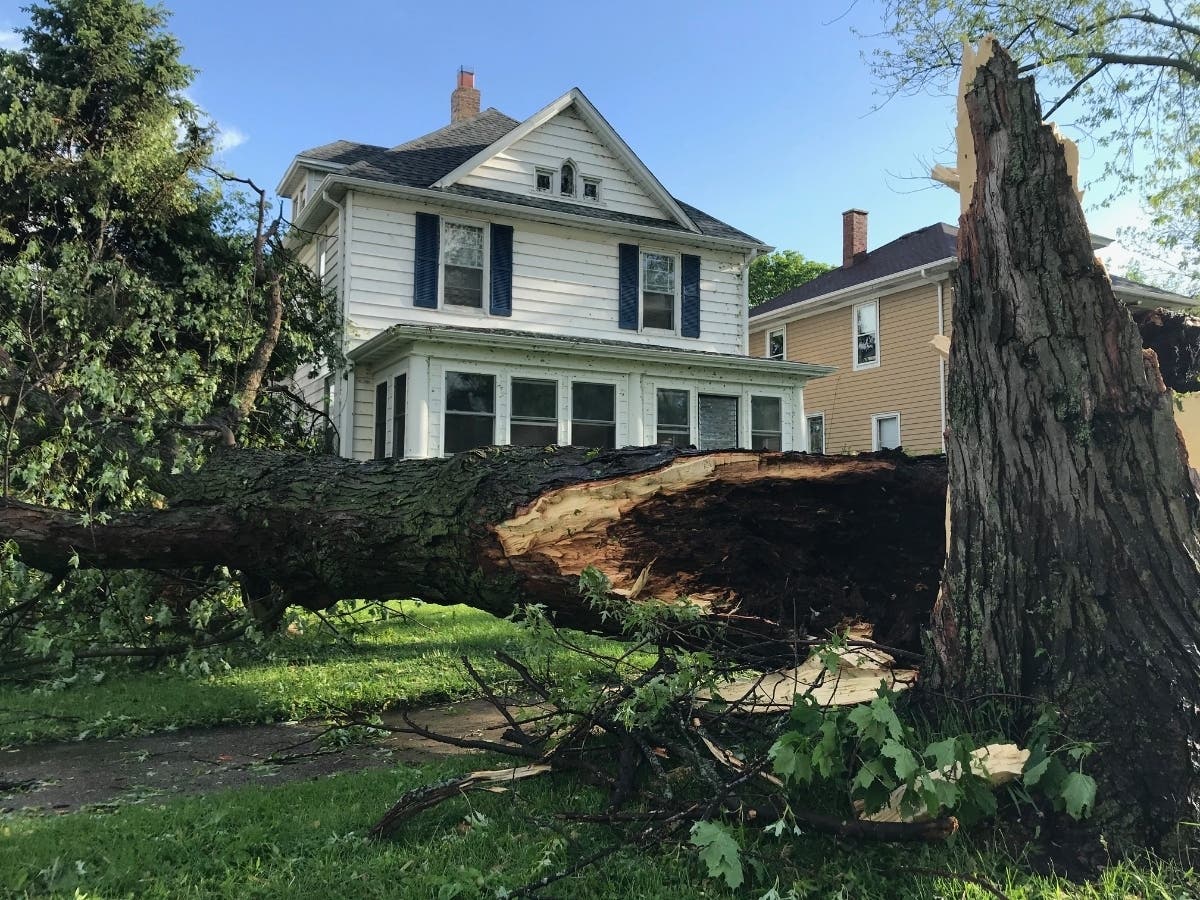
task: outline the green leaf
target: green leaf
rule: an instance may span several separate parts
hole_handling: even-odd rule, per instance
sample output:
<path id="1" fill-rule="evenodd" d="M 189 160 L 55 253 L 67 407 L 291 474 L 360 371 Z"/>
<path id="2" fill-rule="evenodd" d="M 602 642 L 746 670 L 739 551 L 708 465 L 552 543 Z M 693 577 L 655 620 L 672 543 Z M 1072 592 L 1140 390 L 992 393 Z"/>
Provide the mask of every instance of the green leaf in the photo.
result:
<path id="1" fill-rule="evenodd" d="M 893 739 L 889 739 L 883 745 L 880 751 L 882 756 L 892 759 L 894 763 L 894 770 L 897 777 L 900 781 L 906 782 L 920 770 L 920 765 L 914 754 L 906 747 Z"/>
<path id="2" fill-rule="evenodd" d="M 693 825 L 690 834 L 690 843 L 698 848 L 701 861 L 706 865 L 709 877 L 723 877 L 730 888 L 735 889 L 742 885 L 744 877 L 740 856 L 740 846 L 730 830 L 720 823 L 700 821 Z"/>
<path id="3" fill-rule="evenodd" d="M 773 762 L 775 773 L 787 781 L 810 783 L 812 778 L 812 764 L 806 738 L 795 732 L 787 732 L 770 749 L 768 755 Z"/>
<path id="4" fill-rule="evenodd" d="M 955 736 L 931 744 L 926 748 L 923 754 L 925 758 L 933 760 L 935 767 L 940 770 L 950 768 L 956 760 L 958 740 Z"/>
<path id="5" fill-rule="evenodd" d="M 1091 812 L 1094 803 L 1096 791 L 1096 782 L 1092 777 L 1080 772 L 1070 772 L 1065 779 L 1062 786 L 1061 795 L 1065 805 L 1066 812 L 1073 818 L 1077 820 L 1083 818 Z"/>
<path id="6" fill-rule="evenodd" d="M 1048 756 L 1044 756 L 1041 760 L 1032 765 L 1027 764 L 1023 776 L 1023 784 L 1027 787 L 1036 786 L 1045 774 L 1049 767 L 1052 757 Z M 1033 762 L 1033 756 L 1031 756 L 1029 762 Z"/>

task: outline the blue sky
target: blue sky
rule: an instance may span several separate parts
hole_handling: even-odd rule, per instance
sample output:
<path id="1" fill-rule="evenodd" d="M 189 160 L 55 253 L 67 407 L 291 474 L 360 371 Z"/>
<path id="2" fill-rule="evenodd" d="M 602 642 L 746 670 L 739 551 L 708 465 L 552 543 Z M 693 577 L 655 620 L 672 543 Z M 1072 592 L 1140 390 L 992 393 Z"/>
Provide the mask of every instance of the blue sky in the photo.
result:
<path id="1" fill-rule="evenodd" d="M 883 106 L 861 54 L 873 46 L 851 31 L 875 32 L 882 25 L 876 0 L 730 3 L 707 0 L 648 0 L 587 5 L 555 3 L 387 2 L 360 0 L 166 0 L 187 62 L 199 71 L 191 95 L 226 131 L 225 165 L 241 174 L 273 187 L 296 151 L 340 138 L 392 146 L 446 124 L 457 66 L 474 67 L 484 103 L 520 120 L 575 85 L 581 88 L 656 175 L 675 195 L 769 242 L 835 264 L 841 261 L 840 213 L 851 206 L 869 209 L 871 247 L 934 221 L 957 222 L 958 196 L 921 178 L 931 161 L 951 162 L 952 98 L 900 96 Z M 1112 234 L 1129 206 L 1090 213 L 1093 231 Z M 0 38 L 24 21 L 20 3 L 0 0 Z M 1101 163 L 1083 146 L 1084 178 Z"/>

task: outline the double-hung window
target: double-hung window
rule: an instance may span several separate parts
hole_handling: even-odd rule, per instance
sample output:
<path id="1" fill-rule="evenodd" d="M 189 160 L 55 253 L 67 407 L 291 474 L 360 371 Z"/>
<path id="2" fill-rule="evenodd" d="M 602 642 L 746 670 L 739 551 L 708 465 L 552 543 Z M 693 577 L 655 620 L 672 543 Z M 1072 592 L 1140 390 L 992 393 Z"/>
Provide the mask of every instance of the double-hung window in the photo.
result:
<path id="1" fill-rule="evenodd" d="M 445 413 L 443 451 L 446 455 L 495 443 L 495 376 L 489 374 L 456 372 L 447 372 L 445 376 Z"/>
<path id="2" fill-rule="evenodd" d="M 485 233 L 483 227 L 459 222 L 445 221 L 443 232 L 443 260 L 444 288 L 443 299 L 444 305 L 479 309 L 483 309 L 484 285 Z"/>
<path id="3" fill-rule="evenodd" d="M 751 396 L 751 448 L 757 450 L 780 451 L 782 447 L 782 403 L 780 397 L 760 396 Z"/>
<path id="4" fill-rule="evenodd" d="M 575 445 L 608 449 L 615 448 L 616 442 L 615 388 L 612 384 L 573 382 L 571 389 L 572 418 L 571 423 L 571 443 Z"/>
<path id="5" fill-rule="evenodd" d="M 657 392 L 657 443 L 683 447 L 691 443 L 689 408 L 690 404 L 690 392 L 686 390 L 659 388 Z"/>
<path id="6" fill-rule="evenodd" d="M 558 443 L 558 385 L 556 381 L 521 378 L 512 378 L 511 386 L 510 444 L 520 446 L 548 446 Z"/>
<path id="7" fill-rule="evenodd" d="M 641 273 L 642 327 L 674 331 L 676 327 L 676 314 L 678 282 L 677 275 L 676 255 L 644 251 L 641 255 Z"/>
<path id="8" fill-rule="evenodd" d="M 853 306 L 854 341 L 853 352 L 853 368 L 857 370 L 879 366 L 879 324 L 878 301 L 873 300 Z"/>
<path id="9" fill-rule="evenodd" d="M 777 330 L 769 331 L 767 335 L 767 355 L 769 359 L 781 360 L 785 359 L 785 333 L 782 328 Z"/>

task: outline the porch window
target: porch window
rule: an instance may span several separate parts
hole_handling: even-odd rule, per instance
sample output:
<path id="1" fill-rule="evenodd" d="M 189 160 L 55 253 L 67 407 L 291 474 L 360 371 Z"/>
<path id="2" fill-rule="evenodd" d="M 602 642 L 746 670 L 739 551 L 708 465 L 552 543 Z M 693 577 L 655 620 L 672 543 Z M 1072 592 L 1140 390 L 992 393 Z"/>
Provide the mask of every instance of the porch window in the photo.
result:
<path id="1" fill-rule="evenodd" d="M 572 384 L 572 406 L 571 443 L 575 445 L 608 449 L 614 448 L 616 443 L 615 386 L 611 384 L 576 382 Z"/>
<path id="2" fill-rule="evenodd" d="M 392 445 L 392 457 L 397 459 L 404 458 L 405 436 L 406 392 L 406 374 L 402 374 L 394 378 L 393 385 Z"/>
<path id="3" fill-rule="evenodd" d="M 484 229 L 480 226 L 448 221 L 444 225 L 444 248 L 443 252 L 444 286 L 443 300 L 446 305 L 481 309 L 483 305 L 484 263 Z"/>
<path id="4" fill-rule="evenodd" d="M 445 417 L 443 451 L 447 455 L 495 443 L 495 376 L 477 373 L 447 372 L 445 379 Z"/>
<path id="5" fill-rule="evenodd" d="M 338 440 L 338 434 L 332 418 L 336 403 L 336 376 L 332 373 L 325 377 L 322 404 L 322 410 L 324 414 L 323 431 L 323 449 L 326 454 L 335 454 L 339 453 Z"/>
<path id="6" fill-rule="evenodd" d="M 375 395 L 374 446 L 373 459 L 380 460 L 387 458 L 387 423 L 388 401 L 388 385 L 386 381 L 377 385 Z"/>
<path id="7" fill-rule="evenodd" d="M 782 403 L 780 398 L 765 396 L 751 396 L 751 448 L 757 450 L 780 451 L 782 447 Z"/>
<path id="8" fill-rule="evenodd" d="M 683 447 L 691 443 L 689 408 L 690 404 L 690 392 L 686 390 L 668 389 L 657 389 L 657 443 Z"/>
<path id="9" fill-rule="evenodd" d="M 558 412 L 557 381 L 513 378 L 511 384 L 511 407 L 510 444 L 520 446 L 548 446 L 558 443 Z"/>
<path id="10" fill-rule="evenodd" d="M 700 450 L 714 450 L 738 447 L 738 412 L 739 398 L 734 396 L 710 395 L 700 394 L 698 398 L 698 433 Z"/>
<path id="11" fill-rule="evenodd" d="M 872 416 L 873 450 L 892 449 L 901 447 L 901 426 L 899 413 L 889 413 Z"/>

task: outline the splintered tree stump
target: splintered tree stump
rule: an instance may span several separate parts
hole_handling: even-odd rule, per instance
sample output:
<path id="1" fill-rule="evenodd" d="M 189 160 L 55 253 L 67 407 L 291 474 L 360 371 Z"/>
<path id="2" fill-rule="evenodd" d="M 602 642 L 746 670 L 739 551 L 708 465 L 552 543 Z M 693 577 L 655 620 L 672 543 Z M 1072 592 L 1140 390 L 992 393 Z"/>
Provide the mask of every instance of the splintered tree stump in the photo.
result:
<path id="1" fill-rule="evenodd" d="M 1197 750 L 1200 731 L 1200 549 L 1196 527 L 1200 506 L 1173 418 L 1173 400 L 1157 356 L 1189 340 L 1187 316 L 1173 319 L 1177 334 L 1157 342 L 1158 354 L 1143 349 L 1143 338 L 1093 255 L 1088 229 L 1057 140 L 1042 118 L 1031 79 L 1019 79 L 1012 58 L 1000 49 L 979 71 L 967 99 L 978 170 L 970 206 L 961 221 L 948 388 L 948 454 L 951 505 L 949 558 L 931 629 L 934 656 L 922 677 L 940 690 L 966 697 L 995 693 L 1044 701 L 1062 713 L 1062 728 L 1072 739 L 1096 742 L 1097 754 L 1086 763 L 1099 785 L 1096 826 L 1115 853 L 1161 845 L 1179 836 L 1177 825 L 1200 814 Z M 1170 359 L 1172 384 L 1188 378 L 1196 357 Z"/>
<path id="2" fill-rule="evenodd" d="M 610 628 L 579 594 L 578 575 L 591 564 L 610 576 L 616 594 L 637 599 L 691 597 L 716 613 L 763 618 L 817 634 L 850 618 L 874 622 L 876 640 L 914 648 L 933 601 L 943 560 L 945 466 L 941 458 L 909 459 L 898 453 L 847 457 L 743 452 L 690 453 L 659 447 L 598 452 L 577 448 L 491 448 L 444 459 L 369 462 L 255 451 L 221 451 L 197 474 L 180 479 L 177 495 L 165 509 L 122 514 L 106 525 L 81 526 L 75 514 L 0 500 L 0 534 L 16 541 L 27 564 L 61 572 L 75 552 L 84 568 L 171 568 L 220 563 L 271 581 L 295 604 L 318 610 L 342 599 L 412 597 L 439 603 L 465 603 L 505 616 L 523 603 L 543 603 L 563 626 Z"/>

